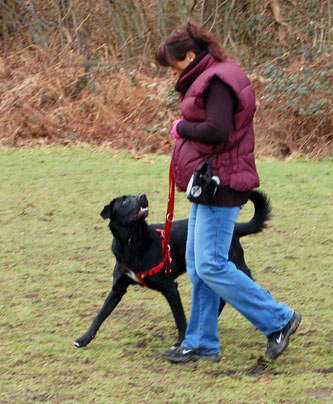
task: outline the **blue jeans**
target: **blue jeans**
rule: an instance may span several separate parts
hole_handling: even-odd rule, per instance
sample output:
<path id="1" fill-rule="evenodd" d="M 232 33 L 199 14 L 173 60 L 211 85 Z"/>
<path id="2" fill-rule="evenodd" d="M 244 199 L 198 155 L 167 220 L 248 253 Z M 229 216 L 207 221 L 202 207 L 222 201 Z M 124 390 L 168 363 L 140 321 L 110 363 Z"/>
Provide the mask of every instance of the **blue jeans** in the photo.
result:
<path id="1" fill-rule="evenodd" d="M 219 302 L 221 297 L 243 315 L 257 328 L 267 336 L 274 332 L 281 330 L 290 320 L 293 314 L 293 310 L 289 308 L 283 303 L 277 303 L 270 294 L 241 271 L 237 269 L 234 263 L 228 260 L 228 256 L 235 224 L 241 208 L 237 207 L 220 207 L 208 206 L 192 203 L 188 226 L 188 234 L 186 250 L 186 257 L 187 271 L 193 284 L 191 313 L 184 341 L 181 343 L 183 347 L 202 354 L 211 354 L 219 352 L 218 319 Z"/>

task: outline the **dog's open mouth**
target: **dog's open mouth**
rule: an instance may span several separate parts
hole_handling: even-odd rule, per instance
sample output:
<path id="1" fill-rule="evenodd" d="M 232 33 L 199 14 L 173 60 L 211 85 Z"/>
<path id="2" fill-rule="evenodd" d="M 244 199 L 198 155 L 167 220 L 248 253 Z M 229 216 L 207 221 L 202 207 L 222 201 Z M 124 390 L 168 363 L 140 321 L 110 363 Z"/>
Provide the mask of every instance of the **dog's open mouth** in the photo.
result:
<path id="1" fill-rule="evenodd" d="M 137 220 L 142 218 L 146 218 L 148 216 L 149 212 L 148 205 L 148 201 L 144 194 L 141 196 L 137 198 L 139 206 L 137 211 L 132 216 L 131 221 L 133 220 Z"/>
<path id="2" fill-rule="evenodd" d="M 132 214 L 131 222 L 134 221 L 138 220 L 142 218 L 146 218 L 148 216 L 149 212 L 149 210 L 147 206 L 145 207 L 140 207 L 138 211 L 133 215 Z"/>
<path id="3" fill-rule="evenodd" d="M 140 195 L 142 196 L 138 197 L 139 207 L 139 209 L 137 213 L 137 216 L 141 218 L 142 217 L 146 218 L 147 217 L 149 213 L 148 204 L 148 200 L 146 196 L 144 195 Z"/>
<path id="4" fill-rule="evenodd" d="M 149 213 L 149 211 L 148 207 L 141 207 L 138 213 L 138 216 L 142 217 L 141 216 L 147 217 Z"/>

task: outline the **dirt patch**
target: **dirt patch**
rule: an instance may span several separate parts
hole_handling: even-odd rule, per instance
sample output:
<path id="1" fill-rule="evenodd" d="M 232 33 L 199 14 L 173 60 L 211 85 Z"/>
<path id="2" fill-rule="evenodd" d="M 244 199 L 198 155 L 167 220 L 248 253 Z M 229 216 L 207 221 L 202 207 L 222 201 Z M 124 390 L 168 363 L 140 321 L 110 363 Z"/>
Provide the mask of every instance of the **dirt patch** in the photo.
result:
<path id="1" fill-rule="evenodd" d="M 333 373 L 333 367 L 328 367 L 330 368 L 326 368 L 317 370 L 315 371 L 319 373 L 328 374 Z"/>
<path id="2" fill-rule="evenodd" d="M 270 363 L 270 362 L 265 359 L 261 354 L 257 359 L 257 361 L 256 365 L 250 368 L 244 372 L 245 375 L 251 377 L 256 377 L 264 375 L 278 375 L 282 373 L 281 371 L 278 371 L 269 367 Z"/>
<path id="3" fill-rule="evenodd" d="M 324 388 L 320 389 L 316 389 L 310 390 L 306 393 L 309 397 L 321 399 L 326 399 L 332 395 L 332 389 L 327 388 Z"/>

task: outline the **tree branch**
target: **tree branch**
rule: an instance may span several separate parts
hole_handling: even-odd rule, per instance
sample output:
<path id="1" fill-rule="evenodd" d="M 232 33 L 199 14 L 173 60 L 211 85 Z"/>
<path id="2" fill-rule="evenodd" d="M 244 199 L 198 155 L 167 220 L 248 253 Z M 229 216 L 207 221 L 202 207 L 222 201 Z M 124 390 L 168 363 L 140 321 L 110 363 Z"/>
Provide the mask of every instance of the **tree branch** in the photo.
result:
<path id="1" fill-rule="evenodd" d="M 281 13 L 280 5 L 279 4 L 279 0 L 270 0 L 270 3 L 275 21 L 280 25 L 282 26 L 286 26 L 287 25 L 283 20 Z"/>

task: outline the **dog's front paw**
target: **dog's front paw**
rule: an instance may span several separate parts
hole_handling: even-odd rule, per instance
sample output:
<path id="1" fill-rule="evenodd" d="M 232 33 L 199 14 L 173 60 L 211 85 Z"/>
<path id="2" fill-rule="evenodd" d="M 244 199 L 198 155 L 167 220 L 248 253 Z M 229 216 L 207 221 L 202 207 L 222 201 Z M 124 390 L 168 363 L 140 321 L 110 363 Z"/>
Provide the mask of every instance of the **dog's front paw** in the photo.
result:
<path id="1" fill-rule="evenodd" d="M 87 333 L 85 334 L 76 340 L 74 341 L 74 345 L 79 348 L 82 347 L 84 347 L 88 345 L 94 337 L 95 336 Z"/>

